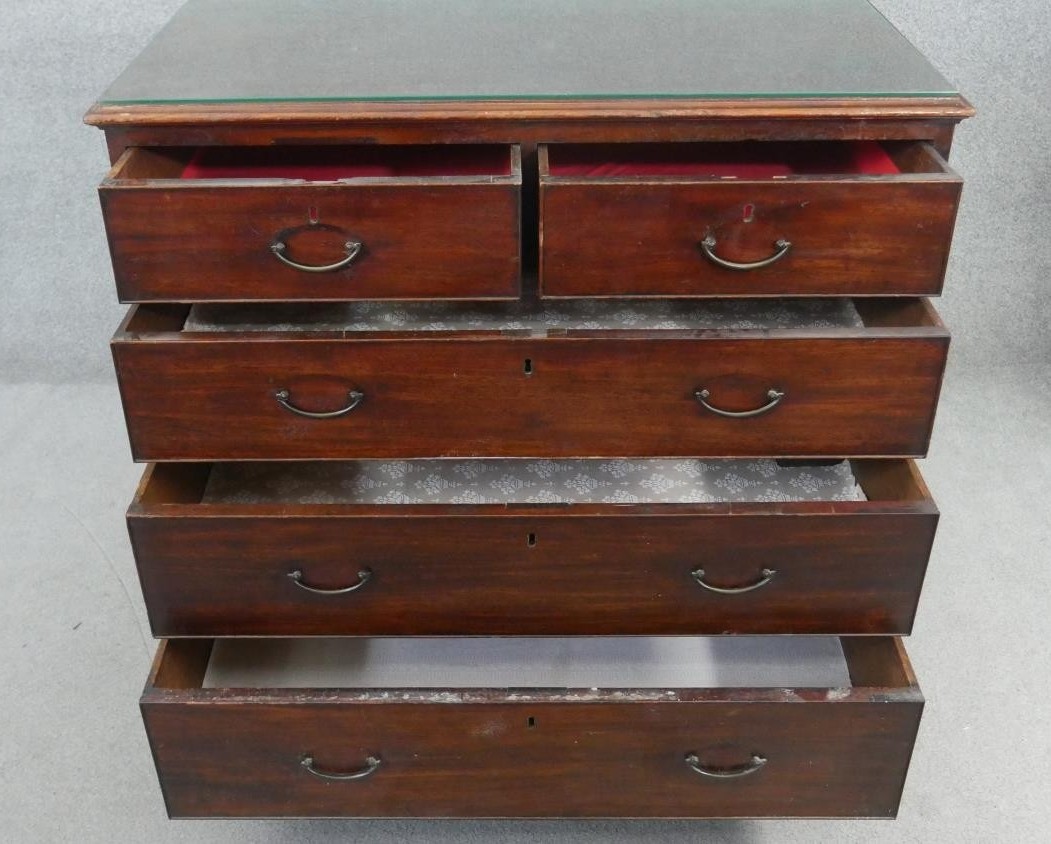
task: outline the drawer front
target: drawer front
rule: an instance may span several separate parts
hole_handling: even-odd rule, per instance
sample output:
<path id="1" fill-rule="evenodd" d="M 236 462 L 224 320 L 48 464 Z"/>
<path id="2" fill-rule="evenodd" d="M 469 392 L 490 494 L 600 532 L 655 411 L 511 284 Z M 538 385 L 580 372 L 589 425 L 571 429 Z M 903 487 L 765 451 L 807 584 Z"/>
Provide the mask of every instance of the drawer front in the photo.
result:
<path id="1" fill-rule="evenodd" d="M 918 456 L 927 449 L 947 348 L 947 336 L 867 336 L 836 339 L 805 333 L 799 339 L 622 339 L 518 336 L 487 339 L 197 341 L 176 334 L 144 340 L 127 334 L 114 341 L 114 354 L 134 457 L 139 460 L 319 459 L 448 456 L 586 457 L 591 456 Z M 753 412 L 759 415 L 728 419 L 718 411 Z M 343 414 L 323 419 L 303 417 L 302 412 Z"/>
<path id="2" fill-rule="evenodd" d="M 277 704 L 253 703 L 250 692 L 209 703 L 144 702 L 143 713 L 169 814 L 174 817 L 411 817 L 635 817 L 894 816 L 898 805 L 922 707 L 921 701 L 769 701 L 779 693 L 759 691 L 760 700 L 672 702 L 641 701 L 621 703 L 557 702 L 557 693 L 531 703 L 322 703 L 322 693 L 306 692 Z M 695 765 L 718 772 L 740 772 L 756 765 L 755 755 L 767 760 L 760 770 L 732 779 L 697 774 L 686 761 L 691 754 Z M 320 778 L 303 767 L 304 756 L 323 773 L 371 773 L 359 779 L 337 781 Z"/>
<path id="3" fill-rule="evenodd" d="M 731 514 L 731 505 L 712 508 L 720 514 L 680 516 L 616 516 L 550 515 L 499 516 L 309 516 L 310 505 L 285 507 L 283 515 L 201 516 L 206 506 L 178 508 L 181 515 L 165 515 L 165 507 L 132 508 L 129 527 L 153 634 L 159 636 L 452 635 L 650 635 L 739 633 L 858 634 L 906 633 L 910 632 L 938 518 L 930 501 L 814 506 L 825 512 L 754 515 Z"/>
<path id="4" fill-rule="evenodd" d="M 795 177 L 781 181 L 713 180 L 577 179 L 541 176 L 541 294 L 552 297 L 628 296 L 881 295 L 937 295 L 941 291 L 961 189 L 961 181 L 945 168 L 943 172 L 883 177 Z"/>
<path id="5" fill-rule="evenodd" d="M 109 179 L 99 188 L 118 291 L 121 301 L 296 300 L 515 298 L 519 295 L 520 259 L 520 173 L 506 177 L 397 180 L 369 179 L 359 183 L 304 184 L 291 181 L 252 184 L 172 179 Z"/>

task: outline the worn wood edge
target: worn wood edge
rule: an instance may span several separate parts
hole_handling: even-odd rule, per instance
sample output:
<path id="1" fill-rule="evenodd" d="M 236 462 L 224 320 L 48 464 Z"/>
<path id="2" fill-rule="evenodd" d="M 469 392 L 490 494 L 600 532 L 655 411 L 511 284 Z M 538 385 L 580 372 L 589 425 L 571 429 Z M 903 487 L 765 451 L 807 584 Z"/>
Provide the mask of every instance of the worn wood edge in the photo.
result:
<path id="1" fill-rule="evenodd" d="M 503 705 L 557 703 L 631 704 L 638 703 L 818 703 L 923 702 L 918 685 L 899 637 L 893 636 L 839 637 L 853 685 L 841 688 L 819 687 L 605 688 L 342 688 L 201 688 L 215 638 L 161 639 L 140 703 L 189 703 L 214 705 L 247 703 L 316 705 L 335 704 L 498 704 Z"/>
<path id="2" fill-rule="evenodd" d="M 437 520 L 465 518 L 683 518 L 783 517 L 924 516 L 938 513 L 913 460 L 859 460 L 851 460 L 855 477 L 869 497 L 863 501 L 742 502 L 612 504 L 599 502 L 582 504 L 442 504 L 386 505 L 345 503 L 331 504 L 305 504 L 294 502 L 259 504 L 205 504 L 198 499 L 216 462 L 199 461 L 151 463 L 146 467 L 128 513 L 128 518 L 176 519 L 181 518 L 207 519 L 304 518 L 413 518 Z M 879 473 L 895 475 L 891 483 L 870 479 Z"/>
<path id="3" fill-rule="evenodd" d="M 825 186 L 832 185 L 860 186 L 883 185 L 939 185 L 950 184 L 962 186 L 963 180 L 948 164 L 946 160 L 928 140 L 887 142 L 918 151 L 921 164 L 909 170 L 900 160 L 901 154 L 893 156 L 900 172 L 889 174 L 844 173 L 807 173 L 765 178 L 686 175 L 656 175 L 588 176 L 584 175 L 562 176 L 551 173 L 549 146 L 570 147 L 595 146 L 587 143 L 539 144 L 539 179 L 541 187 L 592 187 L 605 185 L 646 187 L 651 185 L 657 187 L 698 185 L 708 188 L 719 185 L 770 187 L 778 185 L 796 186 L 805 185 Z M 786 142 L 776 141 L 761 141 L 756 143 L 816 143 L 838 145 L 848 145 L 855 142 L 848 140 L 816 140 Z M 691 147 L 706 142 L 684 142 Z M 676 146 L 672 143 L 660 146 Z"/>
<path id="4" fill-rule="evenodd" d="M 127 514 L 130 519 L 208 519 L 245 520 L 274 518 L 327 519 L 417 519 L 434 521 L 456 519 L 572 519 L 577 518 L 632 519 L 688 518 L 711 519 L 757 517 L 772 518 L 899 517 L 930 517 L 938 513 L 924 502 L 872 501 L 785 502 L 781 503 L 749 502 L 702 504 L 681 503 L 628 505 L 598 503 L 592 504 L 447 505 L 441 504 L 411 505 L 335 504 L 223 504 L 136 502 Z M 201 465 L 199 460 L 167 461 L 162 465 L 175 467 Z"/>
<path id="5" fill-rule="evenodd" d="M 464 100 L 270 102 L 133 104 L 96 102 L 85 115 L 84 122 L 97 127 L 176 125 L 345 123 L 362 122 L 407 122 L 418 123 L 456 121 L 497 122 L 501 121 L 564 120 L 747 119 L 893 120 L 912 119 L 961 121 L 975 115 L 974 107 L 961 95 L 929 97 L 749 98 L 717 98 Z"/>
<path id="6" fill-rule="evenodd" d="M 132 501 L 127 512 L 129 519 L 152 511 L 159 506 L 163 508 L 175 505 L 201 506 L 201 500 L 214 464 L 213 462 L 201 461 L 190 463 L 149 463 L 144 470 Z"/>
<path id="7" fill-rule="evenodd" d="M 184 303 L 133 303 L 128 309 L 111 338 L 111 346 L 115 347 L 121 344 L 137 339 L 143 340 L 153 337 L 163 338 L 169 341 L 175 337 L 186 336 L 202 336 L 181 330 L 192 306 Z"/>
<path id="8" fill-rule="evenodd" d="M 280 331 L 183 331 L 182 327 L 189 312 L 190 304 L 157 302 L 133 304 L 114 335 L 113 341 L 201 343 L 216 344 L 233 342 L 240 343 L 303 342 L 340 340 L 358 342 L 418 342 L 518 340 L 531 341 L 556 339 L 575 340 L 679 340 L 704 339 L 745 341 L 800 340 L 915 339 L 948 339 L 949 333 L 929 300 L 923 297 L 847 297 L 853 299 L 864 327 L 751 329 L 563 329 L 499 329 L 422 332 L 418 331 L 353 331 L 344 329 Z M 740 297 L 710 297 L 715 299 Z"/>
<path id="9" fill-rule="evenodd" d="M 147 501 L 156 498 L 157 485 L 154 478 L 155 472 L 162 464 L 151 463 L 146 466 L 140 479 L 126 513 L 127 517 L 140 514 L 148 506 Z"/>
<path id="10" fill-rule="evenodd" d="M 917 681 L 900 636 L 842 636 L 840 641 L 854 687 L 865 687 L 889 689 L 909 688 L 919 692 Z"/>
<path id="11" fill-rule="evenodd" d="M 915 461 L 911 459 L 901 460 L 857 460 L 851 459 L 851 463 L 853 472 L 857 481 L 871 502 L 895 501 L 912 503 L 918 511 L 935 515 L 939 512 L 936 504 Z"/>
<path id="12" fill-rule="evenodd" d="M 125 149 L 98 186 L 100 193 L 151 190 L 199 190 L 291 188 L 306 187 L 396 187 L 403 188 L 445 186 L 449 187 L 508 186 L 521 188 L 523 180 L 520 144 L 486 144 L 485 146 L 503 147 L 508 156 L 508 173 L 502 174 L 403 176 L 355 176 L 343 178 L 313 180 L 293 177 L 272 177 L 185 179 L 180 176 L 181 169 L 189 159 L 192 147 L 178 148 L 184 154 L 173 162 L 160 162 L 157 152 L 168 148 L 130 146 Z M 151 170 L 150 161 L 155 162 Z"/>
<path id="13" fill-rule="evenodd" d="M 144 696 L 155 688 L 176 689 L 198 689 L 202 684 L 214 643 L 215 639 L 181 639 L 177 640 L 161 639 L 148 676 Z"/>
<path id="14" fill-rule="evenodd" d="M 497 822 L 504 821 L 572 821 L 577 822 L 616 821 L 666 822 L 673 821 L 807 821 L 831 821 L 858 820 L 891 821 L 897 818 L 897 806 L 893 811 L 885 813 L 810 814 L 758 813 L 737 814 L 716 812 L 699 814 L 663 813 L 658 815 L 628 814 L 616 815 L 607 813 L 585 814 L 541 814 L 537 813 L 501 814 L 446 814 L 426 813 L 412 814 L 405 812 L 386 814 L 373 813 L 321 814 L 304 815 L 293 812 L 285 814 L 198 814 L 167 811 L 169 820 L 197 820 L 284 821 L 304 820 L 317 821 L 390 821 L 395 820 L 434 821 L 480 820 Z"/>

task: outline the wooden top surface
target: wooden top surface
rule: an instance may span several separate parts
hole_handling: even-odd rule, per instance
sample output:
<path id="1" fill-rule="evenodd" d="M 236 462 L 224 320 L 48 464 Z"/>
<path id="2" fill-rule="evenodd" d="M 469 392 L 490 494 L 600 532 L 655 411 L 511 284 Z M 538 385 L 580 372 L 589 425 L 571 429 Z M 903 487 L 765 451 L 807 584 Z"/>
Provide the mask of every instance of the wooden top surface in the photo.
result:
<path id="1" fill-rule="evenodd" d="M 866 0 L 464 0 L 190 0 L 105 92 L 86 119 L 96 125 L 246 121 L 373 120 L 387 116 L 546 119 L 569 114 L 574 118 L 652 116 L 657 112 L 694 116 L 762 116 L 801 110 L 826 115 L 965 118 L 971 111 L 952 85 Z"/>

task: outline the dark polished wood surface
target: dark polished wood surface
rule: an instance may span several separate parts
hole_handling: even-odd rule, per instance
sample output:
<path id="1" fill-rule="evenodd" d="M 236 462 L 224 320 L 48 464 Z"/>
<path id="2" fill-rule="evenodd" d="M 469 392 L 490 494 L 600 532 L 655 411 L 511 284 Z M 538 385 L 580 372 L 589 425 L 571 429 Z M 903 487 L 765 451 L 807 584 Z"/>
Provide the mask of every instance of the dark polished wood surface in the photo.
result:
<path id="1" fill-rule="evenodd" d="M 941 291 L 962 183 L 933 148 L 924 144 L 887 146 L 902 173 L 893 175 L 818 175 L 756 180 L 688 177 L 576 177 L 551 174 L 547 158 L 559 149 L 542 145 L 539 155 L 541 240 L 539 289 L 544 296 L 880 295 L 937 295 Z M 708 235 L 716 239 L 718 257 L 741 263 L 761 261 L 780 251 L 775 244 L 785 240 L 792 245 L 782 259 L 761 269 L 738 271 L 717 266 L 702 253 L 701 243 Z"/>
<path id="2" fill-rule="evenodd" d="M 384 123 L 446 124 L 459 121 L 480 125 L 533 121 L 575 121 L 593 123 L 597 131 L 604 122 L 622 120 L 715 120 L 827 120 L 846 125 L 868 121 L 925 120 L 961 121 L 974 115 L 974 108 L 960 95 L 930 97 L 716 98 L 575 99 L 423 101 L 373 102 L 366 101 L 271 103 L 95 104 L 84 117 L 86 123 L 106 129 L 124 126 L 201 126 L 232 124 L 248 126 L 279 125 L 298 127 L 315 124 Z"/>
<path id="3" fill-rule="evenodd" d="M 211 506 L 200 503 L 209 468 L 206 460 L 458 455 L 888 457 L 926 452 L 949 338 L 927 302 L 858 301 L 865 329 L 789 332 L 462 334 L 422 338 L 393 333 L 354 339 L 328 334 L 202 336 L 180 333 L 186 306 L 134 307 L 112 345 L 135 458 L 168 461 L 150 468 L 127 517 L 153 631 L 158 635 L 632 633 L 898 633 L 910 630 L 938 515 L 914 465 L 898 460 L 854 461 L 869 501 L 819 504 L 525 507 Z M 102 189 L 120 297 L 125 301 L 505 297 L 538 295 L 541 147 L 546 144 L 872 140 L 936 150 L 895 184 L 863 179 L 705 191 L 600 190 L 544 180 L 546 293 L 568 295 L 757 294 L 925 295 L 938 293 L 960 182 L 945 166 L 957 124 L 974 113 L 962 96 L 547 99 L 366 102 L 99 104 L 84 119 L 103 129 L 116 175 Z M 140 704 L 167 808 L 174 817 L 558 817 L 892 817 L 896 812 L 924 702 L 900 641 L 879 635 L 843 638 L 851 689 L 471 690 L 202 689 L 212 640 L 192 637 L 163 641 Z M 349 188 L 161 185 L 200 146 L 503 144 L 521 148 L 521 175 L 503 182 Z M 777 210 L 755 237 L 778 226 L 800 245 L 791 260 L 765 277 L 696 277 L 696 258 L 653 213 L 664 202 L 680 217 L 753 202 Z M 345 278 L 300 279 L 263 250 L 276 227 L 302 223 L 304 205 L 349 229 L 373 213 L 366 258 Z M 760 419 L 712 417 L 692 397 L 703 386 L 728 410 L 754 408 L 774 386 L 787 392 L 783 405 Z M 310 410 L 330 410 L 361 388 L 363 405 L 339 420 L 308 420 L 290 415 L 274 399 L 281 387 Z M 287 575 L 295 567 L 321 586 L 344 586 L 365 565 L 373 574 L 364 588 L 334 600 L 297 589 Z M 698 565 L 719 586 L 741 585 L 766 568 L 778 570 L 768 587 L 732 597 L 704 592 L 689 576 Z M 301 766 L 306 753 L 327 771 L 360 769 L 371 754 L 383 760 L 374 775 L 348 783 L 317 780 Z M 760 753 L 768 764 L 740 779 L 705 779 L 684 764 L 689 752 L 716 770 L 730 771 Z M 722 228 L 720 240 L 738 261 L 760 257 L 765 244 Z M 294 254 L 321 264 L 331 256 L 332 241 L 299 239 Z M 629 238 L 642 233 L 651 253 L 641 269 Z"/>
<path id="4" fill-rule="evenodd" d="M 906 461 L 855 461 L 855 472 L 869 501 L 683 505 L 314 505 L 310 504 L 222 505 L 200 503 L 210 464 L 159 464 L 149 468 L 128 514 L 129 530 L 153 631 L 156 636 L 321 635 L 642 635 L 738 633 L 881 634 L 910 632 L 938 518 L 936 509 L 913 463 Z M 764 568 L 777 572 L 768 585 L 746 594 L 725 595 L 705 590 L 691 574 L 702 566 L 707 584 L 737 588 L 761 581 Z M 314 588 L 341 589 L 360 582 L 363 569 L 369 572 L 365 585 L 351 593 L 318 596 L 299 587 L 289 576 L 295 570 Z"/>
<path id="5" fill-rule="evenodd" d="M 459 456 L 570 457 L 607 456 L 919 456 L 926 453 L 949 337 L 925 301 L 858 302 L 873 325 L 857 329 L 742 331 L 571 331 L 543 336 L 509 332 L 350 336 L 315 334 L 150 332 L 150 324 L 180 325 L 180 308 L 135 311 L 113 340 L 113 352 L 134 456 L 138 460 L 343 459 Z M 739 412 L 767 404 L 769 389 L 785 391 L 785 399 L 772 411 L 756 418 L 728 419 L 701 408 L 694 393 L 708 388 L 714 406 Z M 316 413 L 347 406 L 350 390 L 364 393 L 359 407 L 336 419 L 305 419 L 282 407 L 275 394 L 287 389 L 296 405 Z"/>
<path id="6" fill-rule="evenodd" d="M 521 161 L 517 147 L 507 153 L 513 165 L 508 176 L 371 177 L 345 183 L 309 184 L 290 179 L 208 180 L 178 178 L 193 150 L 128 150 L 99 188 L 119 297 L 123 301 L 429 299 L 464 298 L 518 298 L 520 274 Z M 282 263 L 271 249 L 273 242 L 286 243 L 288 258 L 304 265 L 325 266 L 344 259 L 348 240 L 361 244 L 359 253 L 345 270 L 320 273 L 298 270 Z"/>
<path id="7" fill-rule="evenodd" d="M 647 817 L 895 816 L 923 704 L 899 641 L 879 637 L 860 647 L 844 642 L 853 688 L 845 689 L 521 690 L 409 690 L 397 693 L 361 690 L 228 690 L 199 688 L 211 640 L 163 642 L 141 705 L 169 813 L 174 817 L 330 816 Z M 365 779 L 337 782 L 314 778 L 300 763 L 305 755 L 327 771 L 355 771 L 371 756 L 381 762 Z M 734 779 L 712 779 L 693 772 L 685 762 L 690 753 L 712 770 L 734 770 L 759 755 L 768 761 L 757 773 Z"/>

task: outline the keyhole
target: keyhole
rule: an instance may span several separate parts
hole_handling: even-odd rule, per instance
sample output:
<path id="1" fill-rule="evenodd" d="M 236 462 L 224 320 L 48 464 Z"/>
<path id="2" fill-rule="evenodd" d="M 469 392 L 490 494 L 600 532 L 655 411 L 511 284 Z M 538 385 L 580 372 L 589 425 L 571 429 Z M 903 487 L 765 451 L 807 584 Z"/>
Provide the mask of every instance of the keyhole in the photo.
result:
<path id="1" fill-rule="evenodd" d="M 532 729 L 536 727 L 536 718 L 530 715 L 527 719 L 527 728 Z"/>
<path id="2" fill-rule="evenodd" d="M 537 535 L 531 532 L 527 536 L 527 545 L 530 547 L 535 547 L 537 544 Z"/>
<path id="3" fill-rule="evenodd" d="M 526 376 L 533 374 L 533 364 L 532 360 L 528 358 L 524 360 L 523 367 L 523 371 Z"/>
<path id="4" fill-rule="evenodd" d="M 743 222 L 748 223 L 752 222 L 754 219 L 755 208 L 754 204 L 749 203 L 744 206 L 743 211 Z"/>

